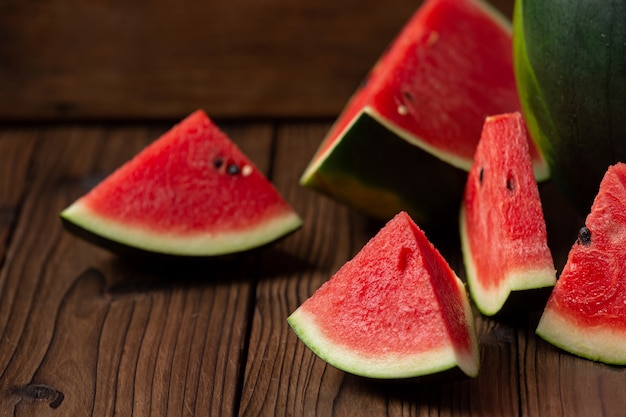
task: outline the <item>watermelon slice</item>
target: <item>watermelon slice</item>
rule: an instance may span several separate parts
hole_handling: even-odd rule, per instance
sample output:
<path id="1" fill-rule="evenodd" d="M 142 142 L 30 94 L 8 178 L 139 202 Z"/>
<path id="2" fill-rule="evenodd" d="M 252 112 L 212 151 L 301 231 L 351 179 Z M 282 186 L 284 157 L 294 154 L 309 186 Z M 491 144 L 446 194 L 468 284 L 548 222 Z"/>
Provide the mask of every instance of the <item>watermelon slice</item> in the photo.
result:
<path id="1" fill-rule="evenodd" d="M 347 372 L 366 377 L 387 379 L 415 377 L 451 369 L 459 369 L 469 376 L 477 376 L 479 368 L 478 343 L 468 297 L 464 285 L 406 212 L 401 212 L 395 216 L 362 248 L 360 252 L 289 316 L 288 321 L 299 338 L 315 353 L 330 364 Z"/>
<path id="2" fill-rule="evenodd" d="M 185 256 L 212 256 L 247 250 L 270 242 L 300 227 L 302 221 L 272 185 L 253 164 L 208 117 L 202 110 L 198 110 L 179 123 L 63 211 L 61 216 L 67 229 L 108 248 L 132 248 L 155 253 Z"/>
<path id="3" fill-rule="evenodd" d="M 372 69 L 365 84 L 356 91 L 330 130 L 301 178 L 301 184 L 326 194 L 337 200 L 373 216 L 387 220 L 400 210 L 407 210 L 419 225 L 434 220 L 450 221 L 449 213 L 456 219 L 467 172 L 470 168 L 485 116 L 521 110 L 513 70 L 511 23 L 481 0 L 427 0 L 416 12 Z M 533 143 L 531 147 L 537 177 L 544 180 L 549 174 Z"/>
<path id="4" fill-rule="evenodd" d="M 590 211 L 576 241 L 570 250 L 567 261 L 539 322 L 536 333 L 547 341 L 571 353 L 590 359 L 612 364 L 626 365 L 626 173 L 626 164 L 618 163 L 609 167 L 604 176 Z"/>
<path id="5" fill-rule="evenodd" d="M 552 256 L 547 243 L 547 231 L 537 184 L 533 175 L 528 145 L 528 136 L 521 114 L 516 112 L 486 118 L 475 156 L 475 161 L 469 173 L 460 214 L 460 230 L 463 256 L 470 293 L 478 309 L 485 315 L 507 312 L 521 306 L 528 310 L 535 305 L 528 296 L 515 306 L 506 302 L 530 295 L 531 290 L 539 290 L 533 299 L 535 303 L 541 301 L 543 306 L 556 280 L 556 272 Z M 539 297 L 543 292 L 544 298 Z"/>

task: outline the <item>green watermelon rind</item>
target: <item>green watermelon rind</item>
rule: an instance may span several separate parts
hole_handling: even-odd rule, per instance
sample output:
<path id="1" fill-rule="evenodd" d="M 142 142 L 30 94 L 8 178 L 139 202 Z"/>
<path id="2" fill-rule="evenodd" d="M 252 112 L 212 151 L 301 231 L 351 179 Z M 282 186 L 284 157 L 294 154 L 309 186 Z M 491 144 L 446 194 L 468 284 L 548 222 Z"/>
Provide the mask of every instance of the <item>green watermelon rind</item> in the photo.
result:
<path id="1" fill-rule="evenodd" d="M 582 216 L 587 213 L 604 172 L 610 165 L 626 158 L 626 124 L 623 116 L 626 99 L 626 29 L 622 23 L 626 17 L 626 2 L 619 2 L 517 0 L 514 14 L 514 67 L 524 115 L 528 121 L 531 134 L 548 165 L 555 184 Z"/>
<path id="2" fill-rule="evenodd" d="M 507 275 L 502 279 L 505 284 L 494 290 L 484 287 L 477 278 L 476 268 L 469 242 L 469 237 L 467 233 L 465 209 L 461 206 L 459 218 L 461 245 L 466 274 L 466 278 L 471 296 L 474 301 L 477 308 L 484 315 L 489 316 L 493 316 L 504 310 L 508 300 L 517 292 L 525 292 L 544 288 L 548 290 L 554 286 L 556 280 L 555 275 L 555 269 L 549 268 L 532 270 L 508 271 Z"/>
<path id="3" fill-rule="evenodd" d="M 64 224 L 68 224 L 72 229 L 77 228 L 76 232 L 99 243 L 109 241 L 118 248 L 136 249 L 152 253 L 179 256 L 199 257 L 224 255 L 248 250 L 268 244 L 298 229 L 302 224 L 302 220 L 295 212 L 289 211 L 282 215 L 275 216 L 251 226 L 235 231 L 206 232 L 199 232 L 192 234 L 182 234 L 155 232 L 146 227 L 126 224 L 98 215 L 79 199 L 60 213 Z"/>
<path id="4" fill-rule="evenodd" d="M 586 359 L 614 365 L 626 365 L 626 335 L 622 329 L 613 329 L 608 326 L 582 327 L 570 319 L 567 315 L 563 314 L 552 308 L 546 308 L 535 331 L 537 335 L 549 343 L 565 351 Z"/>
<path id="5" fill-rule="evenodd" d="M 441 151 L 437 148 L 429 144 L 421 138 L 392 123 L 377 112 L 376 109 L 370 106 L 366 106 L 363 111 L 363 112 L 368 114 L 396 135 L 414 146 L 418 147 L 429 154 L 455 167 L 464 171 L 469 171 L 473 160 L 460 157 L 448 152 Z"/>
<path id="6" fill-rule="evenodd" d="M 300 184 L 318 191 L 371 216 L 386 220 L 400 211 L 407 211 L 418 224 L 434 223 L 439 219 L 447 221 L 456 210 L 460 201 L 465 180 L 466 172 L 447 163 L 423 148 L 418 140 L 408 133 L 392 126 L 370 107 L 364 107 L 351 121 L 333 144 L 322 154 L 315 157 L 300 179 Z"/>
<path id="7" fill-rule="evenodd" d="M 419 148 L 438 159 L 447 163 L 453 167 L 465 172 L 469 171 L 473 163 L 473 159 L 463 158 L 449 152 L 442 151 L 426 142 L 421 138 L 412 134 L 406 130 L 400 127 L 395 125 L 386 119 L 381 115 L 371 106 L 365 106 L 363 112 L 368 114 L 396 135 L 411 144 Z M 543 160 L 532 159 L 533 172 L 537 181 L 540 182 L 548 180 L 550 176 L 547 166 Z"/>
<path id="8" fill-rule="evenodd" d="M 419 148 L 459 169 L 465 171 L 469 171 L 472 163 L 470 159 L 459 157 L 451 153 L 443 152 L 402 128 L 392 123 L 386 119 L 370 105 L 367 105 L 354 117 L 339 136 L 343 136 L 349 133 L 354 126 L 360 122 L 363 115 L 367 115 L 379 123 L 397 137 L 403 139 L 408 143 Z M 302 182 L 307 182 L 321 166 L 326 158 L 331 154 L 333 149 L 342 141 L 337 139 L 333 144 L 323 155 L 319 155 L 307 168 L 302 176 Z"/>
<path id="9" fill-rule="evenodd" d="M 405 43 L 400 42 L 411 26 L 407 24 L 369 73 L 367 85 L 358 89 L 349 101 L 300 179 L 300 184 L 321 192 L 340 202 L 367 214 L 385 220 L 402 210 L 408 211 L 420 225 L 457 218 L 456 206 L 462 192 L 464 175 L 472 166 L 472 158 L 467 155 L 456 154 L 454 149 L 443 149 L 429 143 L 403 126 L 382 108 L 376 97 L 380 81 L 395 76 L 389 73 L 398 64 L 391 62 L 396 47 L 402 49 Z M 512 25 L 504 16 L 489 4 L 481 0 L 472 0 L 472 4 L 507 34 L 512 34 Z M 542 158 L 533 157 L 533 170 L 538 181 L 546 180 L 550 174 Z M 404 144 L 393 153 L 387 149 L 390 142 Z M 362 158 L 369 162 L 358 167 L 354 161 Z M 361 125 L 368 125 L 370 132 L 364 132 Z M 426 3 L 422 13 L 429 14 Z M 405 156 L 410 154 L 414 155 L 410 161 Z M 441 181 L 439 188 L 432 185 Z"/>
<path id="10" fill-rule="evenodd" d="M 325 336 L 320 325 L 316 323 L 316 318 L 301 308 L 296 309 L 287 319 L 288 323 L 302 342 L 321 359 L 338 369 L 359 376 L 378 379 L 411 379 L 439 373 L 457 368 L 461 370 L 466 376 L 473 378 L 479 374 L 480 361 L 473 315 L 464 284 L 460 279 L 456 278 L 457 290 L 464 295 L 461 298 L 470 336 L 475 339 L 472 342 L 472 350 L 465 352 L 455 351 L 454 347 L 450 345 L 438 349 L 425 352 L 417 352 L 413 355 L 391 353 L 383 357 L 372 355 L 364 355 L 342 346 L 339 341 L 333 342 Z"/>

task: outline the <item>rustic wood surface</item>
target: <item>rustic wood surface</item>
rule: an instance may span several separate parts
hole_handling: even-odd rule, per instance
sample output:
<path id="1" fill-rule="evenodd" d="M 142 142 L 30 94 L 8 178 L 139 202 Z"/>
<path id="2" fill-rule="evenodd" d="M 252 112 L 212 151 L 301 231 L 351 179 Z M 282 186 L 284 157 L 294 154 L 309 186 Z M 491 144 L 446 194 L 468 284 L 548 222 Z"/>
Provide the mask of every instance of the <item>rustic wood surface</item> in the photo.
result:
<path id="1" fill-rule="evenodd" d="M 369 239 L 381 225 L 297 184 L 300 176 L 331 121 L 271 121 L 223 122 L 222 127 L 273 181 L 304 219 L 304 228 L 276 244 L 232 258 L 201 263 L 160 266 L 120 258 L 63 232 L 58 214 L 66 206 L 169 127 L 168 123 L 108 124 L 61 123 L 0 126 L 0 416 L 331 416 L 624 416 L 626 370 L 581 359 L 556 349 L 533 335 L 538 312 L 508 320 L 476 317 L 481 345 L 482 371 L 477 379 L 405 384 L 377 383 L 346 374 L 324 363 L 302 344 L 289 328 L 285 318 Z M 560 269 L 581 223 L 548 184 L 542 186 L 551 246 Z M 458 274 L 464 276 L 456 233 L 429 235 Z"/>
<path id="2" fill-rule="evenodd" d="M 275 0 L 163 0 L 141 1 L 107 0 L 43 0 L 39 1 L 3 0 L 0 5 L 0 119 L 41 120 L 180 118 L 197 108 L 203 108 L 214 117 L 306 117 L 333 116 L 339 111 L 379 56 L 422 1 L 408 0 L 325 0 L 307 1 Z M 513 0 L 492 0 L 493 4 L 509 17 Z"/>

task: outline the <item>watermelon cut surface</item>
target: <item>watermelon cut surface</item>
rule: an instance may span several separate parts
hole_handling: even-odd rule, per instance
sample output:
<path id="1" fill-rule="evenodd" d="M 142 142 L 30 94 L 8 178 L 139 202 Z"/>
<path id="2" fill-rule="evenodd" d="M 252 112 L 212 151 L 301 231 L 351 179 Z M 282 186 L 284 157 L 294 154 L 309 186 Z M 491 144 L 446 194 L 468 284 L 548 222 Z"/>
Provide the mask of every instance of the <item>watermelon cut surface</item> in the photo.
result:
<path id="1" fill-rule="evenodd" d="M 366 377 L 387 379 L 416 377 L 452 369 L 461 369 L 467 376 L 477 376 L 479 368 L 478 344 L 468 296 L 463 284 L 407 213 L 401 212 L 394 217 L 349 261 L 288 317 L 288 322 L 302 341 L 323 360 L 344 371 Z"/>
<path id="2" fill-rule="evenodd" d="M 214 124 L 201 109 L 187 117 L 63 211 L 61 217 L 69 230 L 100 244 L 112 243 L 116 245 L 150 252 L 186 256 L 212 256 L 242 251 L 266 244 L 300 227 L 301 219 L 267 179 L 224 133 Z"/>
<path id="3" fill-rule="evenodd" d="M 612 364 L 626 365 L 626 164 L 619 163 L 609 167 L 604 176 L 594 202 L 576 241 L 570 250 L 567 261 L 550 297 L 535 332 L 547 341 L 571 353 L 590 359 Z"/>
<path id="4" fill-rule="evenodd" d="M 513 68 L 512 47 L 512 29 L 509 21 L 480 0 L 426 0 L 411 18 L 370 72 L 365 83 L 355 92 L 330 130 L 301 178 L 301 183 L 371 215 L 387 220 L 400 210 L 406 210 L 420 224 L 452 211 L 456 217 L 466 175 L 471 165 L 485 117 L 520 110 Z M 532 143 L 532 154 L 537 177 L 544 180 L 547 176 L 547 169 Z"/>
<path id="5" fill-rule="evenodd" d="M 544 302 L 556 280 L 556 272 L 552 256 L 547 243 L 547 232 L 538 187 L 533 174 L 525 125 L 520 112 L 515 112 L 486 118 L 472 168 L 469 173 L 460 214 L 460 230 L 463 256 L 470 293 L 478 309 L 485 315 L 493 315 L 502 311 L 511 295 L 546 288 Z M 521 303 L 524 308 L 532 307 L 532 303 Z"/>

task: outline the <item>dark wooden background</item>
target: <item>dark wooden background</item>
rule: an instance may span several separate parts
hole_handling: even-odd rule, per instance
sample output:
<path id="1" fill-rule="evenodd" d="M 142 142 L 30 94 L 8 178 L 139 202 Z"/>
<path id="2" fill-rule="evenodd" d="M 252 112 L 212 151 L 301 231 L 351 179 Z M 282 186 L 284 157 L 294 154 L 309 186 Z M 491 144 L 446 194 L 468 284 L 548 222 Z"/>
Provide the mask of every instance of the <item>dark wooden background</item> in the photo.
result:
<path id="1" fill-rule="evenodd" d="M 420 3 L 415 0 L 314 0 L 137 0 L 0 0 L 0 120 L 63 119 L 147 119 L 180 118 L 196 108 L 203 108 L 214 118 L 238 117 L 332 117 L 338 112 L 377 58 Z M 495 0 L 495 6 L 510 16 L 512 0 Z"/>
<path id="2" fill-rule="evenodd" d="M 533 333 L 540 311 L 506 321 L 476 316 L 481 346 L 481 374 L 476 379 L 401 386 L 375 383 L 340 372 L 321 361 L 294 336 L 285 318 L 375 233 L 380 224 L 299 185 L 298 179 L 339 111 L 379 55 L 418 6 L 420 1 L 324 0 L 135 1 L 111 0 L 0 0 L 0 416 L 383 416 L 624 416 L 626 370 L 573 357 L 538 339 Z M 227 260 L 162 267 L 120 258 L 69 235 L 61 227 L 59 212 L 180 119 L 197 108 L 204 108 L 265 173 L 304 219 L 303 228 L 277 244 Z M 560 269 L 582 221 L 548 183 L 541 186 L 551 248 Z M 429 235 L 461 278 L 465 278 L 453 219 L 451 232 Z M 512 1 L 502 0 L 494 5 L 510 16 Z"/>

